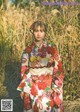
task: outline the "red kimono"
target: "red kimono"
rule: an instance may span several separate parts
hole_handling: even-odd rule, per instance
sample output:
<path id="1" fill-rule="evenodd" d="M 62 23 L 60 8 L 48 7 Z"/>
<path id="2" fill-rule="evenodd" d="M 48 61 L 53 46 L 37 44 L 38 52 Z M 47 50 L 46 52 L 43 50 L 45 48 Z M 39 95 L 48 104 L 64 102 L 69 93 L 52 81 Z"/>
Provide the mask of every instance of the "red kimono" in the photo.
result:
<path id="1" fill-rule="evenodd" d="M 27 47 L 24 51 L 22 57 L 21 74 L 22 81 L 21 82 L 17 89 L 17 90 L 25 92 L 24 93 L 24 106 L 25 110 L 32 109 L 33 112 L 63 112 L 62 108 L 63 94 L 63 81 L 64 77 L 63 73 L 62 64 L 61 60 L 56 47 L 54 43 L 48 44 L 45 41 L 41 47 L 42 48 L 38 48 L 35 43 L 32 43 L 31 46 Z M 29 94 L 27 97 L 26 93 Z"/>

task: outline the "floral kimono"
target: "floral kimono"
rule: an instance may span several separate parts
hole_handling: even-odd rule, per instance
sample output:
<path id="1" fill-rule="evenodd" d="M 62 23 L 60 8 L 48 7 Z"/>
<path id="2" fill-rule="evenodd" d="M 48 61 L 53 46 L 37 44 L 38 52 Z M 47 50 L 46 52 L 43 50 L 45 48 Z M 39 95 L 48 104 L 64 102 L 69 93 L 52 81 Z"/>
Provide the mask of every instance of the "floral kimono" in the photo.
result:
<path id="1" fill-rule="evenodd" d="M 63 112 L 62 108 L 63 94 L 63 81 L 64 77 L 62 67 L 62 63 L 56 47 L 54 43 L 48 44 L 45 41 L 40 49 L 35 43 L 33 43 L 28 47 L 24 50 L 22 57 L 21 74 L 21 76 L 22 80 L 17 89 L 17 90 L 25 92 L 24 93 L 24 107 L 27 112 L 28 112 L 28 109 L 32 109 L 31 110 L 30 112 Z M 25 94 L 27 93 L 28 95 Z"/>

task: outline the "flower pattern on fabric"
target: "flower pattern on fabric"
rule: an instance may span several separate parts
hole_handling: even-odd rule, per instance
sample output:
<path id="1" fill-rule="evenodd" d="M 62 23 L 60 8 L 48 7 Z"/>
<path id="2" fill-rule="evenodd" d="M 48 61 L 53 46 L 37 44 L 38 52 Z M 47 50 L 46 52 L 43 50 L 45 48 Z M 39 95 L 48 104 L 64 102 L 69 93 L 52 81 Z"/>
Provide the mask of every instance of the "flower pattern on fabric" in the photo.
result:
<path id="1" fill-rule="evenodd" d="M 40 91 L 41 89 L 44 90 L 45 90 L 45 89 L 47 86 L 47 84 L 43 82 L 38 82 L 38 87 Z"/>
<path id="2" fill-rule="evenodd" d="M 38 92 L 35 85 L 32 85 L 31 88 L 31 93 L 34 97 L 35 96 L 39 93 Z"/>
<path id="3" fill-rule="evenodd" d="M 21 91 L 23 91 L 29 94 L 32 107 L 31 107 L 34 111 L 35 112 L 35 110 L 39 112 L 51 112 L 55 107 L 60 108 L 62 104 L 63 96 L 63 82 L 64 78 L 62 66 L 62 62 L 58 53 L 56 46 L 55 47 L 54 43 L 50 44 L 47 44 L 45 41 L 40 49 L 34 44 L 36 43 L 32 43 L 31 46 L 27 47 L 24 51 L 22 56 L 21 73 L 21 78 L 22 80 L 20 84 L 17 89 Z M 53 71 L 51 72 L 47 72 L 46 69 L 44 69 L 43 73 L 42 71 L 37 73 L 36 70 L 37 69 L 41 70 L 41 69 L 45 68 L 49 69 L 51 67 L 53 67 Z M 30 68 L 31 69 L 35 70 L 34 74 L 30 72 Z M 36 72 L 37 74 L 37 75 L 35 74 Z"/>

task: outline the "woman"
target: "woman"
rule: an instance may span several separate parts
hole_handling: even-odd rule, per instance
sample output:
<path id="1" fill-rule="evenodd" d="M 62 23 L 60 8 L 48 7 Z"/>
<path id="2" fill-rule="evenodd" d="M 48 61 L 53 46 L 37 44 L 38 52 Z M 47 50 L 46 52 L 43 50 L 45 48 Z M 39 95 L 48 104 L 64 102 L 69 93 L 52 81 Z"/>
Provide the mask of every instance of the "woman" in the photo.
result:
<path id="1" fill-rule="evenodd" d="M 63 112 L 62 106 L 63 94 L 63 81 L 64 77 L 62 67 L 62 63 L 56 47 L 54 43 L 49 44 L 45 41 L 44 41 L 46 33 L 46 28 L 45 24 L 41 21 L 35 21 L 31 26 L 31 30 L 33 31 L 34 41 L 31 45 L 24 50 L 22 57 L 21 74 L 22 81 L 21 82 L 17 89 L 20 91 L 21 91 L 21 97 L 24 101 L 24 112 Z"/>

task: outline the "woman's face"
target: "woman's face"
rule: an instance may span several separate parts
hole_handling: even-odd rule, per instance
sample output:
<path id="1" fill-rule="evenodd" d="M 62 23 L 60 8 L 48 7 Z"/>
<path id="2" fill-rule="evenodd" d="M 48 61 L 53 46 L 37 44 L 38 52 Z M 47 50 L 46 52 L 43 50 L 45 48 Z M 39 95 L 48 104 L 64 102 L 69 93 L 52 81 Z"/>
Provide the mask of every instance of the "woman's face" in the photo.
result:
<path id="1" fill-rule="evenodd" d="M 43 40 L 44 36 L 45 38 L 45 33 L 43 29 L 42 30 L 40 26 L 37 27 L 37 28 L 33 33 L 34 36 L 36 41 L 40 41 Z"/>

